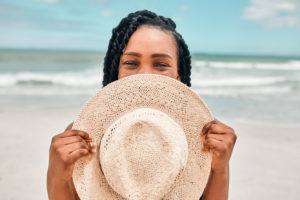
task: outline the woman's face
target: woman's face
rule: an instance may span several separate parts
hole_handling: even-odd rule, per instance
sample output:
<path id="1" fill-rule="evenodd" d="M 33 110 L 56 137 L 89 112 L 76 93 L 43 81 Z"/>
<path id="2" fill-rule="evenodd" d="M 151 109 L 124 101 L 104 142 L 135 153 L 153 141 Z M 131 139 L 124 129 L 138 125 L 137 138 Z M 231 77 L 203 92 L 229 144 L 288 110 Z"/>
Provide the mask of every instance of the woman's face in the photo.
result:
<path id="1" fill-rule="evenodd" d="M 155 27 L 147 26 L 142 26 L 135 31 L 130 38 L 126 46 L 120 59 L 118 78 L 119 79 L 132 75 L 137 74 L 158 74 L 168 76 L 175 79 L 180 80 L 179 73 L 178 75 L 177 50 L 176 43 L 172 35 L 165 32 Z"/>

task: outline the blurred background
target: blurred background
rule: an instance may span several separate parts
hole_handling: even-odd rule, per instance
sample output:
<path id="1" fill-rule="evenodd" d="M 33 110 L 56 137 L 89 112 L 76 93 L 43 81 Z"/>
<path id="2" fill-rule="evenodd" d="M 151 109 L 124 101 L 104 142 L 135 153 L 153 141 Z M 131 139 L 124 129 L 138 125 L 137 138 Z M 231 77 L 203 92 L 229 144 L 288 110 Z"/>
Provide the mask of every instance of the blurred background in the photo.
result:
<path id="1" fill-rule="evenodd" d="M 0 133 L 2 138 L 0 142 L 0 196 L 4 199 L 46 199 L 46 173 L 48 161 L 48 150 L 52 136 L 63 131 L 68 124 L 73 121 L 83 104 L 95 93 L 102 88 L 102 75 L 103 61 L 112 30 L 128 13 L 143 9 L 147 9 L 174 20 L 177 25 L 177 31 L 183 36 L 192 54 L 192 87 L 205 101 L 215 117 L 234 127 L 239 138 L 232 158 L 230 199 L 299 199 L 300 181 L 299 168 L 300 142 L 300 0 L 246 0 L 242 1 L 230 0 L 225 1 L 207 0 L 198 1 L 166 0 L 135 0 L 121 1 L 99 0 L 0 0 Z"/>

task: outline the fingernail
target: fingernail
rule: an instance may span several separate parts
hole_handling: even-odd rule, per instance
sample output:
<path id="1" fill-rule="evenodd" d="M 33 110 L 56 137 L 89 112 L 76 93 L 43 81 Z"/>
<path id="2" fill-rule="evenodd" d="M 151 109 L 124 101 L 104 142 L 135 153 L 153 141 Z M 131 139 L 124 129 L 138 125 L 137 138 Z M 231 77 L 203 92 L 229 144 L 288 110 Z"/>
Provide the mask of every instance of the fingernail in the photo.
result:
<path id="1" fill-rule="evenodd" d="M 92 142 L 92 146 L 93 148 L 97 146 L 95 142 Z"/>
<path id="2" fill-rule="evenodd" d="M 89 145 L 91 148 L 95 148 L 93 147 L 95 146 L 93 142 L 90 142 Z"/>
<path id="3" fill-rule="evenodd" d="M 89 159 L 91 159 L 92 155 L 90 153 L 89 155 Z"/>

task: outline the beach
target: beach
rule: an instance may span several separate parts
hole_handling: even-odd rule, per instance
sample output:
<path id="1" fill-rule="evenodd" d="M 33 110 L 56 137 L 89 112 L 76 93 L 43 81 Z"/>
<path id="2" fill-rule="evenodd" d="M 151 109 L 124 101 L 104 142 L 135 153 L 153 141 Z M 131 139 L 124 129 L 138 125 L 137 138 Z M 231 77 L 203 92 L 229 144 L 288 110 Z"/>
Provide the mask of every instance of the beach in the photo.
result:
<path id="1" fill-rule="evenodd" d="M 262 199 L 266 200 L 279 199 L 298 199 L 300 195 L 300 175 L 298 172 L 300 165 L 299 157 L 300 155 L 300 127 L 296 127 L 271 124 L 265 125 L 261 124 L 233 123 L 232 124 L 238 136 L 238 139 L 231 160 L 230 199 L 236 200 L 241 199 Z"/>
<path id="2" fill-rule="evenodd" d="M 279 199 L 297 199 L 300 195 L 300 132 L 300 58 L 253 57 L 206 55 L 193 55 L 192 88 L 205 102 L 215 118 L 234 128 L 238 137 L 230 163 L 230 184 L 229 199 L 234 200 L 262 199 L 266 200 Z M 62 132 L 76 117 L 81 108 L 87 100 L 101 88 L 102 77 L 103 53 L 95 52 L 79 52 L 59 51 L 1 50 L 0 55 L 0 160 L 0 197 L 7 200 L 22 199 L 34 200 L 47 199 L 46 179 L 49 155 L 49 147 L 53 136 Z"/>
<path id="3" fill-rule="evenodd" d="M 14 108 L 1 108 L 0 117 L 1 125 L 0 130 L 2 138 L 0 148 L 0 156 L 1 160 L 0 169 L 1 173 L 0 180 L 0 193 L 1 199 L 13 200 L 16 199 L 47 199 L 46 184 L 46 177 L 48 161 L 48 154 L 51 138 L 65 129 L 69 123 L 74 120 L 81 107 L 86 99 L 82 97 L 76 104 L 65 106 L 52 106 L 45 107 L 46 103 L 37 108 L 28 106 L 29 101 L 24 101 L 24 107 Z M 223 122 L 231 126 L 235 129 L 238 139 L 230 163 L 230 199 L 235 200 L 246 199 L 297 199 L 300 194 L 300 175 L 298 172 L 300 165 L 299 154 L 300 156 L 300 127 L 288 125 L 264 124 L 231 121 L 227 119 L 219 119 Z M 43 99 L 31 97 L 33 103 L 41 101 Z"/>

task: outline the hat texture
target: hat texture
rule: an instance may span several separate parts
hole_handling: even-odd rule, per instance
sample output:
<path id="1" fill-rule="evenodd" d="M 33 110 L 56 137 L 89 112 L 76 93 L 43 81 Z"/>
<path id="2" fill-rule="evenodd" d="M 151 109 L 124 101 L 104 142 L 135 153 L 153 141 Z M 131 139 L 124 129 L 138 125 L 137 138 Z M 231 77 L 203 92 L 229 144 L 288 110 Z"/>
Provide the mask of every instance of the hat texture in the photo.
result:
<path id="1" fill-rule="evenodd" d="M 201 196 L 208 180 L 211 164 L 211 153 L 202 151 L 202 141 L 200 135 L 203 126 L 213 118 L 205 103 L 189 88 L 177 80 L 165 76 L 149 74 L 140 74 L 126 77 L 112 83 L 103 88 L 84 105 L 73 125 L 73 130 L 81 130 L 90 134 L 97 145 L 97 152 L 91 158 L 85 157 L 78 160 L 75 165 L 73 173 L 73 180 L 77 193 L 82 200 L 119 200 L 127 199 L 138 200 L 143 199 L 156 200 L 160 199 L 169 200 L 196 200 Z"/>

